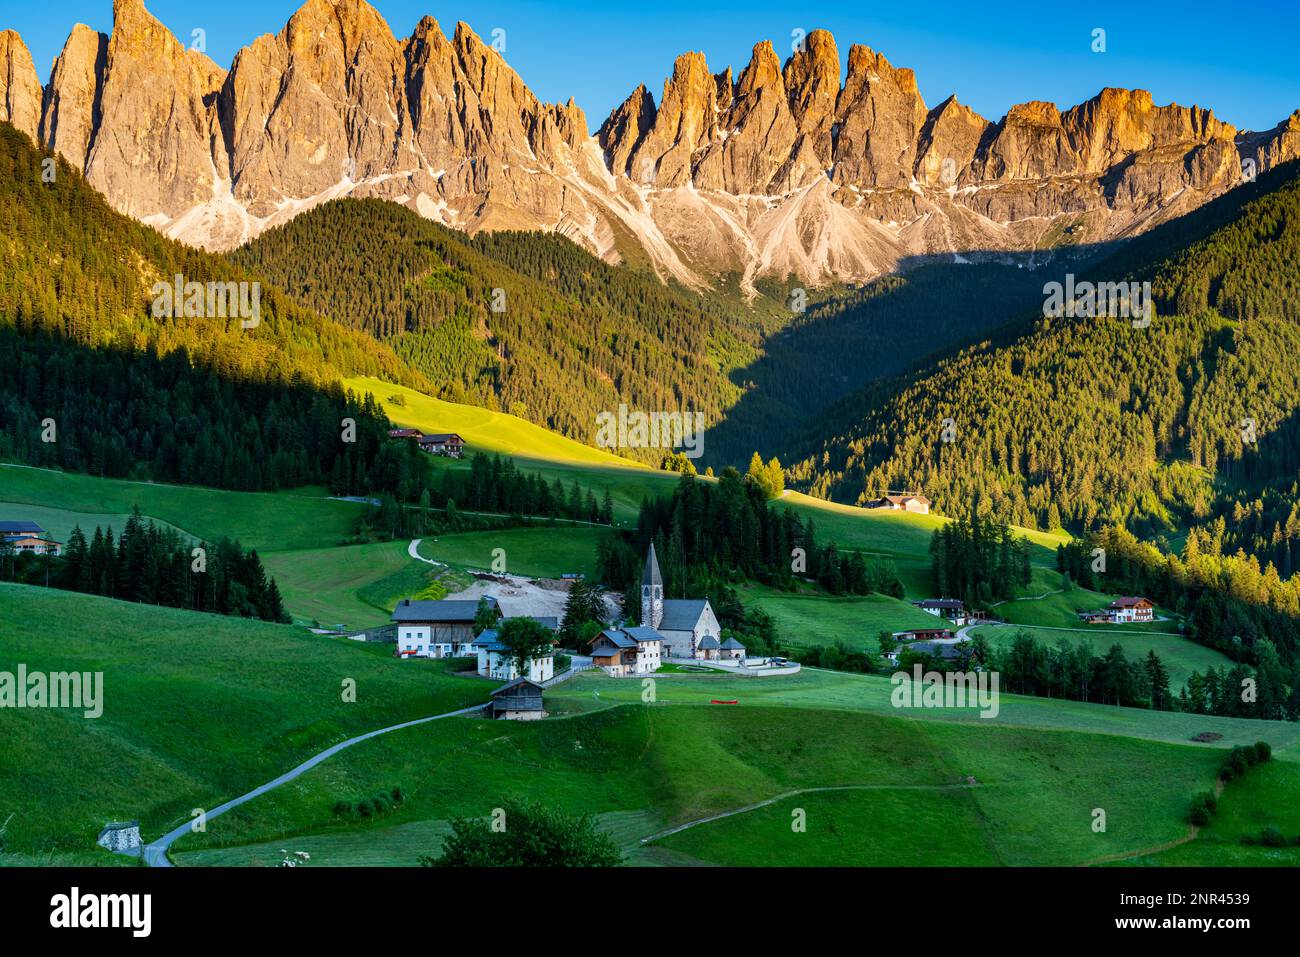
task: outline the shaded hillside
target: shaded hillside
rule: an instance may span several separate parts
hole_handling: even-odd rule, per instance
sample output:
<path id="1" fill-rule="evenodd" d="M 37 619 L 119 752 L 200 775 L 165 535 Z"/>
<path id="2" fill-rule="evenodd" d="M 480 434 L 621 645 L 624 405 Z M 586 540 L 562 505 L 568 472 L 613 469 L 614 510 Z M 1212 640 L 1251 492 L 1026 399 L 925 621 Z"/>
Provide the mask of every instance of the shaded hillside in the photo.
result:
<path id="1" fill-rule="evenodd" d="M 1125 318 L 1042 318 L 1016 343 L 973 346 L 905 380 L 842 400 L 822 417 L 832 432 L 791 469 L 794 480 L 820 495 L 859 502 L 887 488 L 923 489 L 947 515 L 988 514 L 1033 527 L 1124 521 L 1145 532 L 1208 516 L 1221 507 L 1216 490 L 1245 488 L 1294 470 L 1300 438 L 1292 424 L 1300 375 L 1300 328 L 1295 323 L 1294 293 L 1300 280 L 1300 170 L 1293 162 L 1192 215 L 1137 239 L 1079 277 L 1102 281 L 1150 280 L 1156 313 L 1149 328 L 1137 328 Z M 943 442 L 945 420 L 951 420 L 953 442 Z M 1252 422 L 1254 442 L 1242 438 Z"/>
<path id="2" fill-rule="evenodd" d="M 0 457 L 102 475 L 149 478 L 239 489 L 270 488 L 321 481 L 346 472 L 346 484 L 361 484 L 388 425 L 375 403 L 349 400 L 340 385 L 343 374 L 369 374 L 422 385 L 389 348 L 315 314 L 270 287 L 261 287 L 258 324 L 242 329 L 240 319 L 169 318 L 152 315 L 155 282 L 239 283 L 250 280 L 246 272 L 216 256 L 185 247 L 114 211 L 71 167 L 59 160 L 48 183 L 43 155 L 23 133 L 0 123 L 0 238 L 7 267 L 0 276 L 0 354 L 6 374 L 0 378 Z M 341 443 L 341 420 L 350 417 L 357 422 L 357 442 Z"/>
<path id="3" fill-rule="evenodd" d="M 753 358 L 764 325 L 775 321 L 762 314 L 664 286 L 655 276 L 602 263 L 562 237 L 508 232 L 470 238 L 424 219 L 401 206 L 378 200 L 341 200 L 323 205 L 229 255 L 232 261 L 261 274 L 307 304 L 386 343 L 434 383 L 436 396 L 511 412 L 584 442 L 594 441 L 597 414 L 626 402 L 631 409 L 700 411 L 713 422 L 740 394 L 725 373 Z"/>

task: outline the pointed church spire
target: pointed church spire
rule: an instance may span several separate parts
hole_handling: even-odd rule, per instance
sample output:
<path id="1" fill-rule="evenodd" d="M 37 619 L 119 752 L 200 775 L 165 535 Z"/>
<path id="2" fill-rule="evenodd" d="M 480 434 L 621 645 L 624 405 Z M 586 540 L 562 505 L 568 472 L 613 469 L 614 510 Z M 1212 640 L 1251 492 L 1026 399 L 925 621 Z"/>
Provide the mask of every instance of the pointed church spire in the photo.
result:
<path id="1" fill-rule="evenodd" d="M 657 586 L 661 589 L 663 584 L 659 566 L 657 560 L 654 546 L 652 541 L 649 547 L 647 558 L 645 565 L 642 586 Z"/>
<path id="2" fill-rule="evenodd" d="M 663 587 L 662 579 L 653 544 L 651 542 L 645 565 L 641 590 L 641 625 L 657 629 L 661 624 L 664 610 Z"/>

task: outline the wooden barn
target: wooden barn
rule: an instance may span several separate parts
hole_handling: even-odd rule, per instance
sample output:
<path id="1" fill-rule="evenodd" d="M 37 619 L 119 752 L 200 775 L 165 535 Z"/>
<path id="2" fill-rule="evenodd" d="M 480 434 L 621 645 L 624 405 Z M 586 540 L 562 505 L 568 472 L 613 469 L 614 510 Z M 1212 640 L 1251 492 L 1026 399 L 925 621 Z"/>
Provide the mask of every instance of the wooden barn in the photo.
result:
<path id="1" fill-rule="evenodd" d="M 543 705 L 543 686 L 521 676 L 491 692 L 490 714 L 493 719 L 524 720 L 534 720 L 547 717 Z"/>

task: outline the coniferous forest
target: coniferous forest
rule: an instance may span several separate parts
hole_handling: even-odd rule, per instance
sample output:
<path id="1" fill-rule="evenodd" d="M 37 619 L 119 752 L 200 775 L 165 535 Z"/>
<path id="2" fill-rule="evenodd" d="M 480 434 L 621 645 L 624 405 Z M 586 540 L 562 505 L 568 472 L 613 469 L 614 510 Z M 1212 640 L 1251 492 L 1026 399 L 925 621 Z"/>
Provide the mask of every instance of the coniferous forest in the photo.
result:
<path id="1" fill-rule="evenodd" d="M 79 526 L 72 531 L 60 556 L 15 555 L 8 543 L 0 543 L 0 579 L 53 587 L 128 601 L 285 623 L 289 621 L 274 579 L 268 578 L 256 551 L 244 551 L 238 543 L 224 538 L 214 543 L 192 541 L 176 530 L 142 518 L 137 507 L 115 538 L 113 527 L 96 526 L 89 538 Z"/>
<path id="2" fill-rule="evenodd" d="M 924 491 L 944 514 L 959 517 L 982 515 L 1032 528 L 1088 529 L 1119 522 L 1146 536 L 1210 519 L 1254 498 L 1300 462 L 1294 383 L 1300 375 L 1300 336 L 1290 303 L 1300 282 L 1300 167 L 1292 162 L 1191 215 L 1136 240 L 1089 272 L 1095 279 L 1151 281 L 1155 315 L 1149 327 L 1136 327 L 1126 318 L 1042 318 L 1021 339 L 973 346 L 897 382 L 879 385 L 827 409 L 830 437 L 817 437 L 808 456 L 790 468 L 791 480 L 817 494 L 856 502 L 900 486 Z M 1291 501 L 1268 508 L 1272 526 L 1288 520 Z M 1043 282 L 1062 278 L 1044 271 Z M 1184 249 L 1173 241 L 1193 239 Z"/>

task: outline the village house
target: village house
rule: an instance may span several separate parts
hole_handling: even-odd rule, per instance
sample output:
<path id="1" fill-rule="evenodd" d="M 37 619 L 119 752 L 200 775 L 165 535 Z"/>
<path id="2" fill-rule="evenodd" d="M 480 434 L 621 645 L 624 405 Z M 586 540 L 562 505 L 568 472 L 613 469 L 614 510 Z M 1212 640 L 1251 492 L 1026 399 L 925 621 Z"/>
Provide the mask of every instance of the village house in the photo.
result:
<path id="1" fill-rule="evenodd" d="M 953 631 L 947 628 L 916 628 L 892 633 L 892 637 L 899 642 L 931 641 L 938 640 L 950 640 L 955 637 Z"/>
<path id="2" fill-rule="evenodd" d="M 461 457 L 465 443 L 462 437 L 454 433 L 443 433 L 441 434 L 428 434 L 421 436 L 418 440 L 421 449 L 429 454 L 457 458 Z"/>
<path id="3" fill-rule="evenodd" d="M 888 493 L 879 498 L 865 503 L 866 508 L 881 508 L 891 510 L 901 510 L 918 514 L 929 514 L 931 501 L 923 495 L 899 494 Z"/>
<path id="4" fill-rule="evenodd" d="M 1154 620 L 1154 603 L 1145 597 L 1137 596 L 1127 596 L 1118 598 L 1107 606 L 1113 614 L 1113 620 L 1118 623 L 1129 622 L 1149 622 Z"/>
<path id="5" fill-rule="evenodd" d="M 401 657 L 423 657 L 440 658 L 470 655 L 476 653 L 473 629 L 478 607 L 477 600 L 424 600 L 402 599 L 395 608 L 391 620 L 396 625 L 397 641 L 397 654 Z M 500 612 L 495 599 L 489 597 L 488 601 L 499 617 Z"/>
<path id="6" fill-rule="evenodd" d="M 663 635 L 649 627 L 639 626 L 620 629 L 605 629 L 592 641 L 591 656 L 594 665 L 615 676 L 628 676 L 654 673 L 661 666 Z"/>
<path id="7" fill-rule="evenodd" d="M 541 685 L 522 677 L 508 682 L 490 693 L 491 701 L 488 707 L 492 719 L 522 720 L 536 720 L 548 716 L 543 706 L 543 689 Z"/>
<path id="8" fill-rule="evenodd" d="M 1124 596 L 1113 601 L 1103 609 L 1078 612 L 1079 618 L 1087 624 L 1149 622 L 1154 620 L 1154 603 L 1145 597 L 1137 596 Z"/>
<path id="9" fill-rule="evenodd" d="M 56 541 L 37 523 L 30 521 L 0 521 L 0 539 L 17 553 L 24 554 L 59 556 L 62 550 L 62 543 Z"/>
<path id="10" fill-rule="evenodd" d="M 940 599 L 928 599 L 913 601 L 913 605 L 929 614 L 947 619 L 959 628 L 968 623 L 969 619 L 962 600 L 942 598 Z"/>
<path id="11" fill-rule="evenodd" d="M 495 632 L 490 635 L 486 631 L 477 638 L 477 673 L 481 676 L 509 682 L 524 676 L 531 682 L 540 683 L 548 681 L 554 677 L 554 655 L 550 653 L 525 659 L 522 675 L 517 662 Z"/>
<path id="12" fill-rule="evenodd" d="M 389 430 L 388 434 L 390 439 L 419 439 L 423 438 L 423 434 L 419 429 L 409 428 L 397 428 Z"/>
<path id="13" fill-rule="evenodd" d="M 653 543 L 649 548 L 643 576 L 641 623 L 663 635 L 663 656 L 667 658 L 690 659 L 705 659 L 700 643 L 706 638 L 712 638 L 712 651 L 716 660 L 720 639 L 720 626 L 708 599 L 690 600 L 665 600 L 663 596 L 663 582 Z"/>

